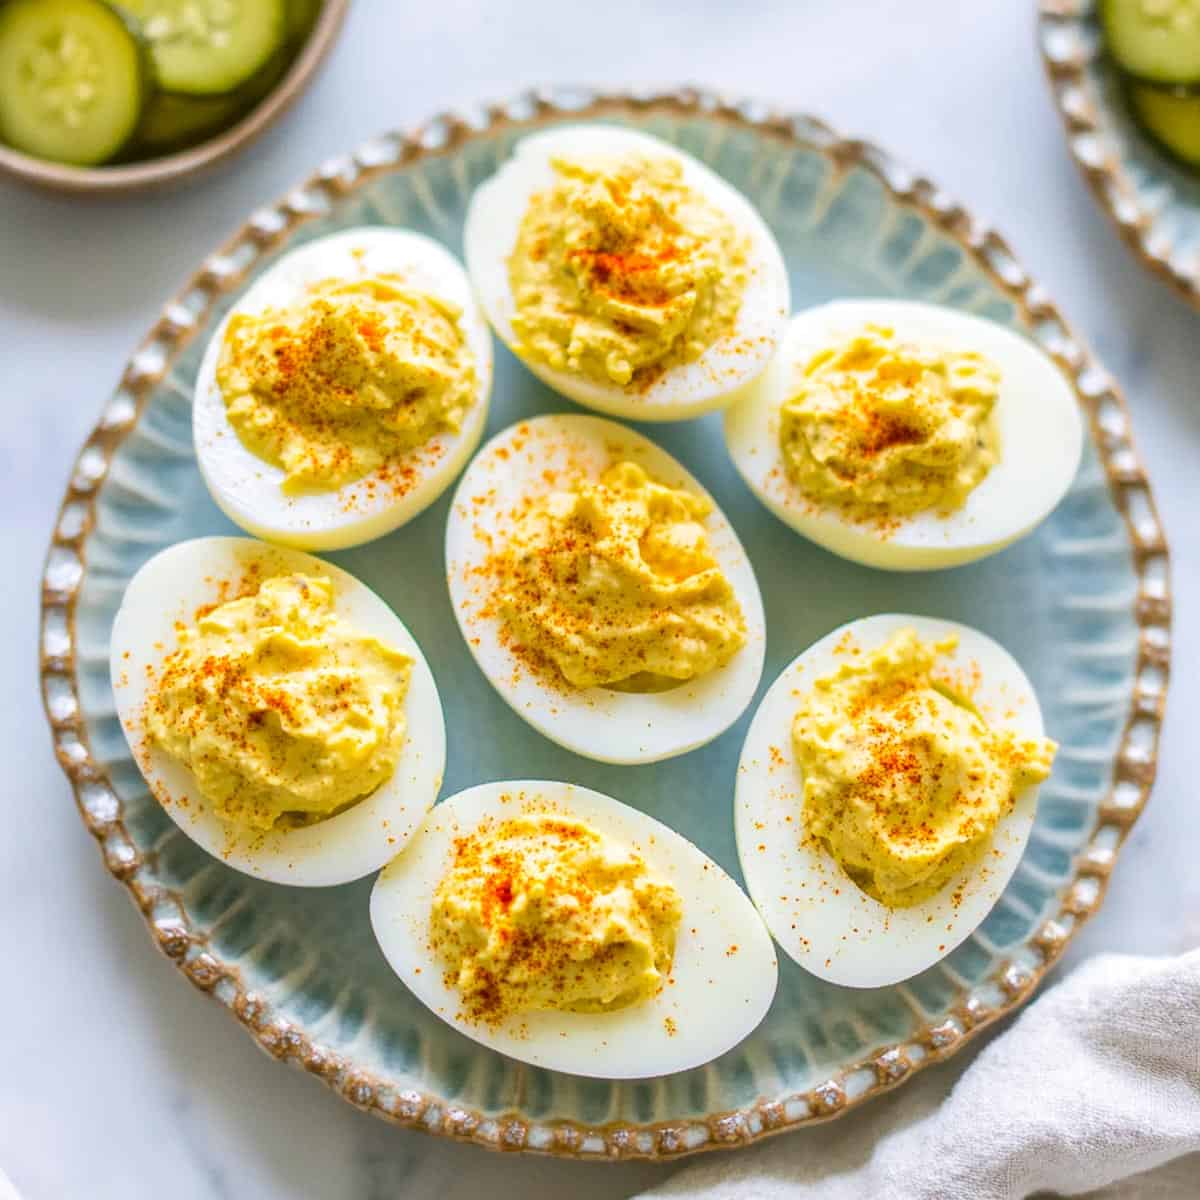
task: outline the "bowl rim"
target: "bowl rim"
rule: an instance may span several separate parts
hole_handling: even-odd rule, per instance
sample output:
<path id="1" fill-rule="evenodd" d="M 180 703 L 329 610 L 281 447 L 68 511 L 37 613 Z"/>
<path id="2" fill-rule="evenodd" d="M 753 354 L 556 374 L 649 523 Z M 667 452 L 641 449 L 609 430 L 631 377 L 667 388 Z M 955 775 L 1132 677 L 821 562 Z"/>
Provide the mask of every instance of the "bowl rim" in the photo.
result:
<path id="1" fill-rule="evenodd" d="M 488 1148 L 596 1161 L 639 1159 L 670 1160 L 703 1151 L 732 1148 L 841 1116 L 952 1054 L 1027 1000 L 1085 921 L 1099 909 L 1119 850 L 1146 803 L 1154 780 L 1170 665 L 1171 596 L 1168 547 L 1134 440 L 1125 398 L 1041 288 L 1025 273 L 1002 236 L 979 222 L 928 178 L 907 168 L 873 143 L 841 137 L 821 120 L 691 87 L 663 91 L 607 92 L 573 87 L 532 90 L 504 103 L 435 116 L 418 126 L 371 139 L 352 154 L 331 159 L 275 205 L 257 210 L 170 301 L 125 368 L 119 386 L 78 455 L 52 534 L 42 578 L 39 660 L 43 702 L 60 764 L 69 779 L 83 823 L 97 840 L 105 867 L 130 893 L 158 946 L 197 988 L 208 993 L 236 1017 L 261 1049 L 318 1077 L 352 1105 L 397 1124 Z M 79 701 L 75 612 L 97 497 L 114 453 L 136 424 L 147 398 L 223 296 L 239 286 L 256 262 L 301 225 L 327 213 L 333 201 L 392 171 L 454 152 L 471 139 L 604 115 L 636 117 L 655 113 L 720 121 L 791 148 L 820 152 L 841 172 L 865 170 L 895 199 L 916 209 L 935 228 L 954 240 L 1015 307 L 1021 321 L 1065 372 L 1081 404 L 1113 502 L 1126 526 L 1138 587 L 1134 610 L 1138 631 L 1134 692 L 1116 752 L 1111 787 L 1057 905 L 1026 943 L 1036 963 L 1003 960 L 943 1021 L 925 1025 L 902 1043 L 882 1046 L 802 1093 L 690 1118 L 640 1124 L 626 1121 L 595 1125 L 564 1119 L 531 1120 L 511 1111 L 493 1116 L 414 1089 L 401 1090 L 278 1015 L 190 926 L 180 895 L 142 877 L 143 857 L 123 824 L 120 801 L 89 747 Z M 995 988 L 999 1003 L 980 996 L 980 987 Z"/>
<path id="2" fill-rule="evenodd" d="M 1089 74 L 1089 67 L 1101 57 L 1101 47 L 1095 39 L 1083 39 L 1062 51 L 1056 49 L 1054 34 L 1064 26 L 1077 25 L 1094 16 L 1096 0 L 1037 0 L 1037 41 L 1055 107 L 1064 125 L 1068 150 L 1105 214 L 1137 258 L 1154 274 L 1168 282 L 1188 303 L 1200 308 L 1200 258 L 1182 262 L 1174 256 L 1172 246 L 1155 233 L 1156 215 L 1152 207 L 1142 201 L 1121 156 L 1106 148 L 1103 154 L 1089 154 L 1081 148 L 1081 139 L 1092 138 L 1109 141 L 1112 119 Z"/>
<path id="3" fill-rule="evenodd" d="M 267 95 L 233 126 L 198 144 L 170 154 L 133 163 L 110 166 L 76 167 L 35 158 L 0 143 L 0 177 L 6 176 L 45 189 L 81 196 L 118 195 L 161 187 L 213 167 L 231 157 L 260 136 L 290 108 L 309 85 L 335 43 L 351 0 L 324 0 L 318 19 L 287 71 Z"/>

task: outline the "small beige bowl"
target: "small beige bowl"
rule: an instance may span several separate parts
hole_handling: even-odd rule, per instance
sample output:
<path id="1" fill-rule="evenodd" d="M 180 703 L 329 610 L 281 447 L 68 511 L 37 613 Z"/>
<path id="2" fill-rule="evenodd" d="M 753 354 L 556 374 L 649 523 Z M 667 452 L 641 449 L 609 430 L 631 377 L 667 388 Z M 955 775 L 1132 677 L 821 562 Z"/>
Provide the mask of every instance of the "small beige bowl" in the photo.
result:
<path id="1" fill-rule="evenodd" d="M 252 110 L 230 129 L 187 149 L 160 157 L 116 166 L 74 167 L 37 159 L 0 144 L 0 176 L 13 177 L 35 185 L 62 192 L 84 195 L 118 194 L 164 186 L 207 169 L 237 153 L 257 138 L 296 101 L 335 42 L 351 0 L 325 0 L 317 21 L 303 47 L 278 85 Z"/>

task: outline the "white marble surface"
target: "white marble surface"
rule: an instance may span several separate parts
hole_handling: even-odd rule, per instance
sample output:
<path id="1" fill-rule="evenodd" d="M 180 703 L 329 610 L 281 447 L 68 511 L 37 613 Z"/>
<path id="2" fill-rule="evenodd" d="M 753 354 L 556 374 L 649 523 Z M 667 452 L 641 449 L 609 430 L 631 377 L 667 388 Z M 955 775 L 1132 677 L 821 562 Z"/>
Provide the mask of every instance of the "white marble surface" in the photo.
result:
<path id="1" fill-rule="evenodd" d="M 281 192 L 318 162 L 383 128 L 417 121 L 433 110 L 505 95 L 535 82 L 666 83 L 694 81 L 824 115 L 845 130 L 880 141 L 998 226 L 1126 387 L 1175 554 L 1177 671 L 1156 796 L 1124 855 L 1103 911 L 1079 939 L 1064 969 L 1100 948 L 1168 952 L 1200 937 L 1200 822 L 1194 817 L 1200 743 L 1187 727 L 1199 704 L 1200 548 L 1196 526 L 1200 406 L 1194 374 L 1200 319 L 1141 269 L 1114 237 L 1067 158 L 1034 49 L 1032 0 L 967 5 L 958 0 L 862 0 L 697 5 L 693 0 L 608 0 L 595 7 L 550 0 L 502 5 L 476 0 L 413 4 L 358 0 L 332 62 L 286 122 L 225 172 L 160 198 L 83 203 L 0 186 L 0 535 L 6 580 L 0 588 L 0 677 L 6 685 L 0 740 L 0 796 L 8 833 L 0 842 L 0 1163 L 27 1200 L 169 1197 L 178 1200 L 522 1196 L 629 1196 L 672 1168 L 581 1165 L 495 1156 L 382 1125 L 354 1111 L 314 1081 L 260 1056 L 230 1018 L 185 982 L 153 948 L 125 894 L 104 873 L 52 757 L 34 686 L 37 573 L 67 467 L 127 355 L 165 297 L 256 203 Z M 958 1068 L 938 1068 L 948 1087 Z"/>

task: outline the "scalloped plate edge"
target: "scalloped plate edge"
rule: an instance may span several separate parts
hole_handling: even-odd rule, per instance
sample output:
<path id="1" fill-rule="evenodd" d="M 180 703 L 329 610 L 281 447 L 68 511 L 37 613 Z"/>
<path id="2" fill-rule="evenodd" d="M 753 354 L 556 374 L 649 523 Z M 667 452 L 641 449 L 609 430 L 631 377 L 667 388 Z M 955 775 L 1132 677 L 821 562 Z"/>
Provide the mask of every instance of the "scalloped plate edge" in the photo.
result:
<path id="1" fill-rule="evenodd" d="M 1111 149 L 1108 110 L 1087 70 L 1098 56 L 1098 47 L 1081 38 L 1066 39 L 1060 35 L 1078 25 L 1081 19 L 1094 8 L 1092 0 L 1038 0 L 1037 39 L 1053 100 L 1065 128 L 1068 149 L 1099 204 L 1132 252 L 1151 272 L 1169 282 L 1188 303 L 1200 308 L 1200 258 L 1177 258 L 1170 243 L 1155 235 L 1155 212 L 1143 202 L 1121 157 Z M 1098 147 L 1099 153 L 1091 153 L 1090 146 Z"/>

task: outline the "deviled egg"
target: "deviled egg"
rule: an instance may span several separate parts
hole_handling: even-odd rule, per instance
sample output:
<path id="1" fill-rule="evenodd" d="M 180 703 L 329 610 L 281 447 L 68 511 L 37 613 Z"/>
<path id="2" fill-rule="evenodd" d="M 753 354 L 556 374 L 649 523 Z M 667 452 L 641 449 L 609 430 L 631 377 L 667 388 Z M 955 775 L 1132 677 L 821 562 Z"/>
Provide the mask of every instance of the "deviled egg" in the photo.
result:
<path id="1" fill-rule="evenodd" d="M 186 836 L 233 868 L 273 882 L 315 887 L 343 883 L 373 872 L 394 856 L 416 829 L 441 788 L 446 738 L 437 687 L 419 647 L 395 613 L 371 590 L 343 570 L 303 553 L 243 538 L 205 537 L 173 545 L 145 563 L 128 585 L 111 632 L 111 671 L 118 718 L 151 792 Z"/>
<path id="2" fill-rule="evenodd" d="M 1034 821 L 1039 783 L 1048 776 L 1056 748 L 1044 735 L 1041 713 L 1031 684 L 1015 660 L 993 640 L 967 626 L 928 617 L 888 614 L 861 619 L 834 631 L 798 656 L 770 687 L 752 720 L 739 762 L 735 799 L 735 828 L 740 864 L 751 896 L 780 947 L 806 970 L 835 984 L 875 988 L 904 980 L 935 964 L 973 932 L 999 899 L 1023 854 Z"/>
<path id="3" fill-rule="evenodd" d="M 383 954 L 405 985 L 439 1017 L 481 1044 L 536 1066 L 597 1078 L 633 1078 L 671 1074 L 705 1064 L 740 1042 L 759 1024 L 771 1004 L 777 983 L 777 962 L 769 934 L 745 894 L 719 866 L 671 828 L 601 793 L 561 782 L 521 781 L 481 784 L 435 806 L 416 837 L 380 875 L 371 896 L 371 923 Z"/>
<path id="4" fill-rule="evenodd" d="M 703 164 L 666 142 L 627 128 L 599 124 L 552 128 L 521 139 L 509 160 L 474 192 L 465 222 L 464 247 L 467 268 L 480 303 L 497 334 L 539 378 L 565 396 L 600 412 L 639 421 L 680 420 L 731 404 L 768 365 L 782 333 L 790 306 L 788 274 L 776 239 L 748 200 Z"/>
<path id="5" fill-rule="evenodd" d="M 440 244 L 410 231 L 365 227 L 323 237 L 289 253 L 252 285 L 217 329 L 202 360 L 195 389 L 193 423 L 198 464 L 214 501 L 235 523 L 256 536 L 304 549 L 338 549 L 374 539 L 411 520 L 442 494 L 477 447 L 486 422 L 492 375 L 491 339 L 460 263 Z"/>
<path id="6" fill-rule="evenodd" d="M 749 393 L 725 417 L 725 437 L 733 461 L 752 491 L 775 515 L 812 541 L 850 560 L 885 569 L 916 570 L 950 567 L 992 554 L 1033 530 L 1054 508 L 1072 483 L 1082 453 L 1082 421 L 1076 397 L 1062 372 L 1031 340 L 994 322 L 928 304 L 883 299 L 839 301 L 798 313 L 789 325 L 776 360 Z"/>
<path id="7" fill-rule="evenodd" d="M 762 601 L 751 564 L 728 520 L 700 484 L 671 456 L 639 433 L 606 419 L 582 415 L 551 415 L 520 422 L 494 437 L 472 461 L 457 491 L 447 521 L 446 554 L 450 598 L 463 635 L 483 674 L 518 715 L 551 740 L 583 756 L 611 763 L 647 763 L 678 755 L 711 741 L 733 723 L 751 701 L 761 675 L 766 642 Z"/>

